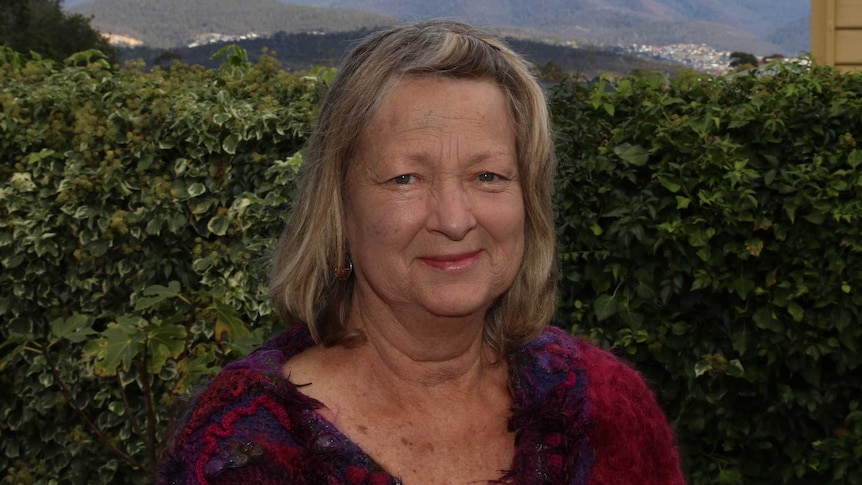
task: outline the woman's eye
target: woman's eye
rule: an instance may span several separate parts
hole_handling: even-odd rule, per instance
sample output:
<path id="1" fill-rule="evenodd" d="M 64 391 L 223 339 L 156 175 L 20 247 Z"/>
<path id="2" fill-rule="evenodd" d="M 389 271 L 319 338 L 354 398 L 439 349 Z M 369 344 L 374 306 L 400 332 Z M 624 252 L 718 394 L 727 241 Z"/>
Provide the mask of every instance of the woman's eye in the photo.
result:
<path id="1" fill-rule="evenodd" d="M 480 182 L 493 182 L 499 180 L 499 175 L 494 173 L 488 172 L 483 172 L 485 173 L 480 173 L 477 178 Z"/>
<path id="2" fill-rule="evenodd" d="M 393 178 L 392 180 L 395 184 L 402 185 L 406 185 L 412 183 L 414 180 L 414 176 L 407 174 L 403 174 L 405 175 L 400 175 Z"/>

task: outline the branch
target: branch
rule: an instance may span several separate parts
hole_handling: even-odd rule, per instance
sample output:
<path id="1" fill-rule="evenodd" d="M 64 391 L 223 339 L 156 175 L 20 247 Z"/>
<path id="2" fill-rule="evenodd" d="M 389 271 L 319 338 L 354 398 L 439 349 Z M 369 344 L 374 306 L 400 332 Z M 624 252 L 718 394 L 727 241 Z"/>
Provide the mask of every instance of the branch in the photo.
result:
<path id="1" fill-rule="evenodd" d="M 117 371 L 116 375 L 125 411 L 127 418 L 135 434 L 144 442 L 146 439 L 134 416 L 130 405 L 129 404 L 122 378 L 121 372 Z"/>
<path id="2" fill-rule="evenodd" d="M 47 348 L 44 348 L 43 354 L 53 377 L 55 382 L 59 385 L 61 391 L 70 405 L 89 429 L 99 440 L 110 448 L 115 453 L 133 466 L 141 470 L 148 471 L 148 468 L 120 449 L 99 429 L 89 417 L 77 404 L 70 390 L 62 379 L 53 363 L 48 355 Z"/>
<path id="3" fill-rule="evenodd" d="M 146 356 L 139 364 L 139 372 L 141 377 L 147 415 L 147 426 L 148 440 L 146 441 L 150 461 L 154 466 L 157 462 L 156 441 L 156 419 L 153 406 L 150 383 L 150 377 L 146 365 Z"/>

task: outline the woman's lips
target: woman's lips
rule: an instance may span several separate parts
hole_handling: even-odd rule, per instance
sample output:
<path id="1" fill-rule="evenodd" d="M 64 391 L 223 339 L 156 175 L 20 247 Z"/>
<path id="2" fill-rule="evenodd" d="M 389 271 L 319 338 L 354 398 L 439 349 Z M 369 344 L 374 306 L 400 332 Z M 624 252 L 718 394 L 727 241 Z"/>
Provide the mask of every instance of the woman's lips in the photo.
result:
<path id="1" fill-rule="evenodd" d="M 458 271 L 466 269 L 474 264 L 478 260 L 479 254 L 478 250 L 473 252 L 447 255 L 441 255 L 425 256 L 418 258 L 425 264 L 433 268 L 448 271 Z"/>

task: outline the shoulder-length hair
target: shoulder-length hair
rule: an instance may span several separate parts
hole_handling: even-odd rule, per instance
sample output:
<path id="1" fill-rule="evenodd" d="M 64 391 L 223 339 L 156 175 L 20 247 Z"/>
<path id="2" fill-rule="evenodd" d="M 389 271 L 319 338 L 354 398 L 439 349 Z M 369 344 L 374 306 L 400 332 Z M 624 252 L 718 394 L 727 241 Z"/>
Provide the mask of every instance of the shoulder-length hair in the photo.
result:
<path id="1" fill-rule="evenodd" d="M 516 136 L 519 173 L 525 205 L 525 245 L 522 265 L 511 287 L 492 304 L 485 317 L 485 341 L 502 354 L 538 336 L 554 313 L 557 271 L 552 192 L 556 162 L 546 99 L 528 63 L 503 43 L 483 31 L 455 21 L 437 20 L 390 28 L 372 34 L 356 46 L 342 64 L 321 105 L 317 124 L 307 146 L 291 217 L 276 247 L 270 275 L 270 293 L 279 316 L 288 324 L 307 324 L 315 341 L 327 345 L 346 344 L 361 337 L 347 327 L 354 279 L 339 280 L 334 273 L 348 263 L 344 224 L 346 174 L 362 134 L 393 81 L 406 76 L 434 76 L 492 81 L 504 91 Z"/>

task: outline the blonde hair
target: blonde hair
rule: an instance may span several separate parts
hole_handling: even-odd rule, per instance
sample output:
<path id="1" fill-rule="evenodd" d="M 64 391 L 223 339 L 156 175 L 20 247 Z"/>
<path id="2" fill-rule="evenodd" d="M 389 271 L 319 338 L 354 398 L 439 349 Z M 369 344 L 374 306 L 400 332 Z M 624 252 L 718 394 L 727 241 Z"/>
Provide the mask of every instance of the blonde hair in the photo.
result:
<path id="1" fill-rule="evenodd" d="M 485 340 L 501 354 L 538 336 L 554 313 L 557 271 L 552 200 L 553 180 L 556 164 L 549 117 L 544 94 L 526 62 L 503 43 L 483 31 L 455 21 L 437 20 L 395 27 L 372 34 L 356 46 L 344 61 L 322 103 L 316 127 L 309 141 L 291 216 L 275 251 L 270 278 L 270 293 L 278 313 L 287 324 L 307 324 L 315 341 L 325 345 L 346 344 L 357 337 L 347 327 L 354 278 L 341 281 L 334 272 L 348 263 L 344 229 L 345 177 L 360 137 L 393 80 L 405 76 L 430 76 L 490 80 L 502 88 L 507 98 L 517 141 L 518 165 L 524 199 L 526 219 L 523 263 L 511 287 L 492 304 L 485 317 Z"/>

